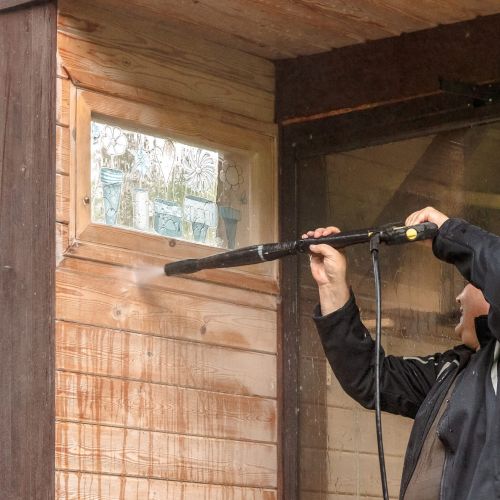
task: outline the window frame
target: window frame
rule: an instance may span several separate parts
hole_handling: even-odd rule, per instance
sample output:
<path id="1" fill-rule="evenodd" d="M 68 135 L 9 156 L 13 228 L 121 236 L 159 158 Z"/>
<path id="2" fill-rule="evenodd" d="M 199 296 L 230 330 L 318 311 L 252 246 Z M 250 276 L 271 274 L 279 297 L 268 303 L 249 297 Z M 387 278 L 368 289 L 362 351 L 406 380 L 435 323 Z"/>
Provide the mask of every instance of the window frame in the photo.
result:
<path id="1" fill-rule="evenodd" d="M 88 257 L 91 252 L 94 259 L 129 266 L 144 264 L 158 265 L 189 258 L 201 258 L 226 250 L 202 244 L 124 228 L 109 226 L 92 222 L 90 193 L 91 179 L 91 119 L 106 120 L 133 130 L 138 129 L 168 137 L 178 141 L 209 149 L 231 150 L 249 158 L 249 244 L 277 240 L 277 202 L 276 198 L 277 172 L 275 165 L 275 137 L 212 119 L 101 94 L 93 91 L 75 88 L 74 124 L 72 166 L 70 236 L 73 242 L 68 252 L 75 256 Z M 201 271 L 190 277 L 234 285 L 274 293 L 277 289 L 278 263 L 266 263 L 238 268 Z"/>

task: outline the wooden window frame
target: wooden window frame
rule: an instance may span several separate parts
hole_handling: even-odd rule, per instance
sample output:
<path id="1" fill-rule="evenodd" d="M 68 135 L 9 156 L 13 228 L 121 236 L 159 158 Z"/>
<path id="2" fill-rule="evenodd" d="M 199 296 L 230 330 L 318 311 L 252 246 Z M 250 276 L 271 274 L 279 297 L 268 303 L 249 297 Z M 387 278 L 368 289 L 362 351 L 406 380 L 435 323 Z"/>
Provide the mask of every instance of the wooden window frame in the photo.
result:
<path id="1" fill-rule="evenodd" d="M 275 165 L 276 138 L 204 117 L 199 117 L 110 96 L 83 89 L 73 88 L 71 92 L 75 110 L 71 112 L 74 130 L 70 202 L 70 238 L 73 242 L 67 253 L 77 256 L 86 257 L 122 265 L 133 266 L 139 264 L 159 265 L 187 258 L 201 258 L 224 250 L 205 245 L 91 222 L 90 186 L 91 150 L 90 123 L 93 118 L 108 119 L 113 122 L 134 129 L 139 128 L 173 138 L 182 142 L 212 149 L 232 150 L 247 157 L 250 161 L 249 198 L 249 233 L 251 242 L 275 241 L 277 233 L 277 223 L 268 225 L 269 219 L 276 221 L 277 203 L 275 192 L 277 177 Z M 275 293 L 277 289 L 277 263 L 268 263 L 240 268 L 202 271 L 189 277 L 271 293 Z"/>

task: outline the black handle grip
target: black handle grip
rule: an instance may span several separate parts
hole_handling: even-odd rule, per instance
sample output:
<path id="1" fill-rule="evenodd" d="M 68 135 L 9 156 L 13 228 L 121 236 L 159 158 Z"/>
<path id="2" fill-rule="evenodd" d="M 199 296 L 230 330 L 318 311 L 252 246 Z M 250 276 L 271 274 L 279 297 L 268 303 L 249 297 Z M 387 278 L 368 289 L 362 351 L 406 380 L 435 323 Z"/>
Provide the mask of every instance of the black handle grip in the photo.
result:
<path id="1" fill-rule="evenodd" d="M 382 232 L 379 239 L 389 245 L 400 244 L 434 238 L 438 232 L 438 228 L 436 224 L 429 222 L 423 223 L 411 226 L 405 226 L 389 228 Z"/>

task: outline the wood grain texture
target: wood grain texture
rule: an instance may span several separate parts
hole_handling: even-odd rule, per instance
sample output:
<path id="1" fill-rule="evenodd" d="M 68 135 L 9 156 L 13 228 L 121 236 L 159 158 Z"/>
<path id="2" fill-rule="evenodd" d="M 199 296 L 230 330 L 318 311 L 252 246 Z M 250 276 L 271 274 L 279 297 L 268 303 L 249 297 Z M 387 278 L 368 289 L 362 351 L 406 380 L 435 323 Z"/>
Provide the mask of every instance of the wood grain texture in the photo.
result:
<path id="1" fill-rule="evenodd" d="M 95 264 L 92 272 L 76 273 L 59 269 L 57 273 L 56 290 L 58 299 L 56 313 L 58 319 L 105 327 L 125 329 L 167 337 L 196 341 L 205 344 L 215 344 L 276 354 L 276 314 L 272 311 L 247 307 L 239 305 L 180 293 L 176 291 L 160 290 L 115 277 L 99 276 L 100 265 Z"/>
<path id="2" fill-rule="evenodd" d="M 57 125 L 56 128 L 56 172 L 64 174 L 69 175 L 70 167 L 70 133 L 68 127 L 61 126 Z"/>
<path id="3" fill-rule="evenodd" d="M 180 481 L 272 488 L 276 488 L 276 445 L 215 439 L 119 428 L 71 423 L 56 423 L 56 467 L 60 470 L 77 470 L 82 472 L 114 474 Z"/>
<path id="4" fill-rule="evenodd" d="M 304 58 L 284 60 L 277 63 L 277 116 L 279 121 L 303 117 L 309 117 L 342 110 L 347 111 L 367 105 L 387 103 L 409 99 L 424 95 L 440 94 L 439 78 L 476 83 L 488 83 L 500 80 L 500 67 L 496 62 L 500 56 L 500 14 L 469 21 L 408 34 L 402 37 L 395 37 L 362 44 Z"/>
<path id="5" fill-rule="evenodd" d="M 214 269 L 202 271 L 185 277 L 170 277 L 167 283 L 162 275 L 151 279 L 151 284 L 159 285 L 166 286 L 170 283 L 177 283 L 184 289 L 190 289 L 197 286 L 192 283 L 205 283 L 207 290 L 210 285 L 223 285 L 214 287 L 215 298 L 219 296 L 217 292 L 224 290 L 224 299 L 233 302 L 237 297 L 241 304 L 267 308 L 274 310 L 277 308 L 276 297 L 279 291 L 278 284 L 275 279 L 268 276 L 256 275 L 236 268 L 234 269 Z M 68 255 L 82 259 L 111 264 L 134 269 L 159 269 L 167 263 L 174 262 L 175 258 L 160 257 L 156 254 L 123 248 L 113 248 L 107 245 L 101 245 L 80 240 L 68 249 Z M 252 299 L 257 296 L 250 292 L 258 292 L 262 300 L 253 302 Z M 232 289 L 230 294 L 226 293 L 228 285 Z"/>
<path id="6" fill-rule="evenodd" d="M 56 81 L 57 83 L 56 115 L 57 124 L 64 126 L 69 126 L 69 109 L 70 87 L 70 81 L 67 79 L 58 77 Z"/>
<path id="7" fill-rule="evenodd" d="M 276 401 L 253 397 L 216 393 L 208 391 L 134 381 L 92 376 L 78 373 L 58 372 L 56 380 L 56 417 L 61 421 L 69 421 L 105 425 L 200 436 L 272 443 L 276 441 Z"/>
<path id="8" fill-rule="evenodd" d="M 55 52 L 56 12 L 55 1 L 38 5 L 6 1 L 0 7 L 19 7 L 8 11 L 0 10 L 0 82 L 0 220 L 1 234 L 0 257 L 0 316 L 2 323 L 0 339 L 0 471 L 0 490 L 2 498 L 15 499 L 54 500 L 54 265 L 55 243 L 55 109 L 56 73 Z"/>
<path id="9" fill-rule="evenodd" d="M 153 57 L 147 58 L 132 50 L 125 52 L 121 48 L 106 47 L 60 33 L 58 37 L 59 50 L 65 67 L 74 83 L 79 86 L 86 86 L 86 82 L 92 82 L 95 75 L 111 81 L 127 84 L 133 82 L 136 87 L 219 108 L 264 122 L 272 122 L 274 117 L 274 98 L 272 93 L 203 73 L 191 68 L 169 65 L 162 65 Z"/>
<path id="10" fill-rule="evenodd" d="M 224 485 L 214 485 L 139 478 L 120 476 L 100 475 L 59 471 L 56 474 L 56 496 L 60 500 L 193 500 L 277 500 L 276 490 L 257 488 L 246 488 Z"/>
<path id="11" fill-rule="evenodd" d="M 280 59 L 317 53 L 366 41 L 379 39 L 394 35 L 432 28 L 441 24 L 447 24 L 473 19 L 480 15 L 490 15 L 500 12 L 500 7 L 495 0 L 427 0 L 417 3 L 406 0 L 353 0 L 349 2 L 314 0 L 301 0 L 293 2 L 282 0 L 200 0 L 195 3 L 185 0 L 132 0 L 124 4 L 118 0 L 92 0 L 102 9 L 112 9 L 130 16 L 153 20 L 161 20 L 162 27 L 166 26 L 170 29 L 180 29 L 211 42 L 269 59 Z"/>
<path id="12" fill-rule="evenodd" d="M 281 302 L 279 312 L 279 322 L 280 320 L 278 357 L 279 377 L 280 431 L 279 437 L 280 491 L 281 497 L 290 500 L 297 500 L 299 496 L 299 416 L 297 410 L 299 406 L 299 347 L 298 340 L 299 336 L 298 301 L 298 257 L 281 260 L 280 276 Z M 280 201 L 279 214 L 279 230 L 280 242 L 294 239 L 298 233 L 298 197 L 297 184 L 298 168 L 294 149 L 287 144 L 281 136 L 284 130 L 280 129 L 280 146 L 279 197 Z"/>
<path id="13" fill-rule="evenodd" d="M 58 31 L 72 37 L 88 41 L 106 47 L 112 47 L 127 52 L 133 51 L 144 58 L 157 61 L 160 73 L 162 67 L 182 67 L 211 75 L 224 80 L 238 82 L 247 86 L 274 93 L 274 65 L 265 59 L 210 42 L 184 30 L 135 15 L 134 20 L 134 31 L 130 30 L 131 15 L 124 9 L 113 9 L 101 1 L 89 0 L 83 3 L 77 0 L 61 0 L 59 4 Z"/>
<path id="14" fill-rule="evenodd" d="M 114 97 L 125 99 L 130 102 L 149 104 L 165 110 L 189 114 L 195 119 L 204 119 L 209 118 L 219 122 L 258 132 L 272 137 L 276 136 L 276 125 L 271 122 L 264 122 L 205 104 L 192 102 L 157 91 L 136 87 L 132 80 L 125 82 L 113 81 L 97 74 L 88 74 L 85 81 L 75 82 L 82 88 L 97 92 L 102 92 Z"/>
<path id="15" fill-rule="evenodd" d="M 152 257 L 149 259 L 142 254 L 132 256 L 137 260 L 127 263 L 126 267 L 114 265 L 99 264 L 95 263 L 95 254 L 92 261 L 87 261 L 80 259 L 68 259 L 62 264 L 61 269 L 82 273 L 97 274 L 104 278 L 116 279 L 139 286 L 178 293 L 181 289 L 183 294 L 200 297 L 200 300 L 207 298 L 257 309 L 263 309 L 271 311 L 277 311 L 276 296 L 258 292 L 206 282 L 202 280 L 193 280 L 175 276 L 166 276 L 163 271 L 164 259 Z M 111 264 L 115 264 L 111 258 Z"/>
<path id="16" fill-rule="evenodd" d="M 56 218 L 57 222 L 68 223 L 70 219 L 70 183 L 68 175 L 58 173 L 56 176 L 56 185 L 55 189 L 56 197 Z"/>
<path id="17" fill-rule="evenodd" d="M 56 322 L 56 367 L 62 370 L 106 376 L 234 394 L 272 398 L 276 398 L 276 359 L 274 355 L 248 352 L 221 347 L 161 338 L 156 336 L 139 334 L 120 330 L 114 330 L 63 322 Z"/>
<path id="18" fill-rule="evenodd" d="M 301 456 L 302 463 L 307 464 L 302 471 L 301 480 L 301 487 L 309 491 L 322 491 L 339 494 L 359 494 L 362 499 L 366 496 L 373 496 L 379 498 L 381 489 L 380 482 L 380 472 L 377 455 L 335 451 L 331 451 L 326 454 L 321 450 L 313 449 L 303 449 Z M 402 468 L 402 460 L 398 457 L 386 457 L 386 463 L 389 492 L 391 498 L 397 498 L 399 490 Z M 317 485 L 325 484 L 324 490 L 319 489 Z M 324 467 L 325 461 L 328 466 Z"/>

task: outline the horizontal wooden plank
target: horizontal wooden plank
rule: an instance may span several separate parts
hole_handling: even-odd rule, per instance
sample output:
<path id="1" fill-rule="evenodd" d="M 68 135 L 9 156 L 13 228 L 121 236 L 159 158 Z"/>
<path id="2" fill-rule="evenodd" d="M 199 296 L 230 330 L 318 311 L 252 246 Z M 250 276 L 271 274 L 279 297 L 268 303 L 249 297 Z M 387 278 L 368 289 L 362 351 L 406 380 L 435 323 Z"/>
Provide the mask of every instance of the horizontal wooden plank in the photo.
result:
<path id="1" fill-rule="evenodd" d="M 239 288 L 244 288 L 246 276 L 238 277 L 238 286 L 224 286 L 199 280 L 187 279 L 175 276 L 166 276 L 163 269 L 165 260 L 156 256 L 146 256 L 142 254 L 133 253 L 129 261 L 114 260 L 112 254 L 116 253 L 114 248 L 110 249 L 102 247 L 103 252 L 110 258 L 103 258 L 108 262 L 121 265 L 110 265 L 94 262 L 100 258 L 101 254 L 85 254 L 89 261 L 74 258 L 68 259 L 61 265 L 61 269 L 86 274 L 97 275 L 104 277 L 125 281 L 137 286 L 171 291 L 177 293 L 180 289 L 185 294 L 198 296 L 246 306 L 253 308 L 277 311 L 277 300 L 276 296 Z M 82 257 L 82 253 L 78 251 L 78 256 Z M 82 246 L 78 243 L 78 249 Z"/>
<path id="2" fill-rule="evenodd" d="M 358 453 L 319 450 L 313 449 L 301 449 L 301 463 L 305 465 L 301 469 L 301 484 L 304 489 L 312 491 L 320 491 L 343 494 L 358 494 L 362 496 L 379 496 L 381 491 L 378 455 Z M 390 497 L 396 499 L 399 491 L 403 462 L 402 458 L 388 456 L 386 460 L 387 477 Z"/>
<path id="3" fill-rule="evenodd" d="M 118 278 L 88 273 L 72 272 L 59 269 L 56 276 L 56 291 L 58 299 L 56 307 L 57 319 L 105 327 L 124 329 L 166 337 L 197 341 L 206 344 L 215 344 L 272 353 L 276 353 L 277 323 L 276 312 L 267 310 L 252 308 L 230 303 L 179 293 L 179 291 L 161 290 Z M 96 264 L 93 269 L 98 272 L 101 265 Z"/>
<path id="4" fill-rule="evenodd" d="M 222 485 L 201 484 L 119 476 L 101 475 L 72 472 L 56 471 L 56 499 L 61 500 L 117 500 L 117 498 L 129 500 L 214 500 L 218 499 L 231 500 L 276 500 L 277 496 L 275 490 L 256 488 L 246 488 Z"/>
<path id="5" fill-rule="evenodd" d="M 56 82 L 56 116 L 57 124 L 64 126 L 69 126 L 70 98 L 70 82 L 68 79 L 57 77 Z"/>
<path id="6" fill-rule="evenodd" d="M 269 197 L 273 199 L 274 195 L 269 189 L 275 181 L 275 171 L 273 170 L 276 142 L 274 137 L 251 130 L 233 126 L 225 123 L 221 120 L 215 120 L 210 117 L 203 117 L 199 115 L 179 113 L 173 110 L 155 106 L 147 106 L 132 100 L 116 98 L 102 93 L 85 90 L 79 90 L 78 95 L 78 103 L 85 107 L 92 113 L 113 118 L 118 122 L 135 123 L 145 128 L 150 128 L 177 140 L 211 148 L 222 149 L 227 148 L 239 150 L 239 154 L 255 160 L 255 155 L 258 154 L 255 168 L 262 168 L 261 162 L 266 166 L 263 170 L 269 185 L 260 186 L 264 192 L 270 192 Z M 259 193 L 257 189 L 253 195 L 258 197 Z M 265 199 L 262 204 L 267 204 Z"/>
<path id="7" fill-rule="evenodd" d="M 64 174 L 69 175 L 70 169 L 70 135 L 69 128 L 64 126 L 56 125 L 56 172 Z"/>
<path id="8" fill-rule="evenodd" d="M 230 112 L 223 109 L 199 103 L 194 103 L 178 97 L 168 95 L 161 91 L 154 91 L 134 86 L 133 81 L 123 82 L 112 81 L 105 76 L 94 75 L 83 81 L 78 82 L 79 87 L 98 92 L 103 92 L 107 95 L 133 102 L 153 105 L 161 109 L 188 114 L 198 120 L 209 118 L 215 121 L 229 125 L 236 126 L 244 130 L 249 130 L 273 137 L 277 136 L 277 124 L 269 122 L 264 122 Z"/>
<path id="9" fill-rule="evenodd" d="M 56 467 L 60 470 L 67 470 L 94 473 L 104 473 L 192 482 L 275 488 L 277 483 L 277 452 L 276 445 L 204 438 L 119 428 L 71 423 L 56 423 Z"/>
<path id="10" fill-rule="evenodd" d="M 121 228 L 108 226 L 104 224 L 90 224 L 83 226 L 83 222 L 77 227 L 84 227 L 83 231 L 76 233 L 79 240 L 90 244 L 114 247 L 108 250 L 124 250 L 139 253 L 162 255 L 165 263 L 188 259 L 197 259 L 210 256 L 222 252 L 222 250 L 193 242 L 164 237 L 154 233 L 148 233 Z M 272 261 L 226 269 L 204 270 L 196 273 L 196 278 L 204 279 L 210 276 L 221 276 L 220 272 L 235 276 L 232 278 L 220 279 L 220 282 L 233 286 L 240 281 L 242 288 L 252 288 L 244 284 L 248 282 L 271 291 L 276 291 L 278 287 L 277 278 L 278 261 Z M 272 227 L 267 227 L 262 230 L 267 233 L 273 231 Z M 77 246 L 74 250 L 74 255 L 79 257 L 80 253 Z M 102 249 L 98 253 L 103 256 L 106 250 Z M 194 276 L 182 275 L 191 280 Z M 263 210 L 262 219 L 266 220 L 265 215 Z M 261 241 L 267 241 L 264 236 Z M 86 217 L 87 213 L 81 216 Z M 259 221 L 254 221 L 257 225 Z"/>
<path id="11" fill-rule="evenodd" d="M 123 378 L 227 393 L 275 398 L 277 393 L 276 384 L 276 356 L 268 354 L 247 352 L 238 350 L 162 338 L 158 337 L 62 322 L 56 322 L 56 367 L 64 370 Z"/>
<path id="12" fill-rule="evenodd" d="M 346 409 L 328 406 L 307 404 L 301 406 L 300 414 L 301 428 L 301 446 L 340 451 L 362 452 L 374 454 L 378 452 L 375 427 L 375 412 L 359 408 L 351 409 Z M 414 420 L 398 416 L 384 413 L 382 417 L 384 444 L 384 452 L 388 455 L 404 457 L 409 435 Z"/>
<path id="13" fill-rule="evenodd" d="M 70 183 L 68 175 L 60 174 L 56 174 L 56 218 L 57 222 L 68 223 L 70 219 Z"/>
<path id="14" fill-rule="evenodd" d="M 98 262 L 106 263 L 134 268 L 155 269 L 161 268 L 164 264 L 178 260 L 160 257 L 156 255 L 123 248 L 115 248 L 108 245 L 101 245 L 81 240 L 68 250 L 68 254 L 83 259 L 88 259 Z M 257 292 L 268 295 L 278 295 L 278 284 L 276 280 L 268 276 L 257 275 L 246 272 L 242 269 L 235 268 L 233 269 L 212 269 L 185 276 L 181 278 L 171 277 L 172 283 L 177 282 L 178 279 L 182 279 L 182 288 L 190 289 L 189 281 L 202 282 L 230 286 L 234 290 L 238 288 Z M 237 296 L 243 305 L 248 303 L 243 296 L 231 293 L 226 295 L 226 300 L 230 300 Z M 152 283 L 159 282 L 160 278 L 153 278 Z M 270 309 L 275 309 L 273 305 Z M 257 307 L 266 307 L 262 305 Z M 276 301 L 275 297 L 272 301 Z"/>
<path id="15" fill-rule="evenodd" d="M 148 430 L 209 437 L 268 442 L 276 442 L 276 428 L 277 414 L 276 401 L 252 397 L 223 394 L 206 391 L 119 379 L 92 376 L 78 373 L 58 372 L 56 380 L 56 419 Z"/>
<path id="16" fill-rule="evenodd" d="M 102 46 L 118 49 L 126 53 L 133 52 L 145 59 L 157 62 L 159 72 L 162 67 L 179 66 L 211 75 L 229 81 L 238 82 L 247 86 L 274 93 L 274 65 L 266 59 L 211 42 L 185 30 L 139 16 L 133 15 L 134 31 L 130 30 L 131 15 L 124 9 L 111 8 L 105 3 L 93 0 L 82 2 L 78 0 L 60 0 L 59 5 L 58 30 L 75 38 L 80 38 Z"/>
<path id="17" fill-rule="evenodd" d="M 65 67 L 74 83 L 78 86 L 92 85 L 95 75 L 117 82 L 127 84 L 134 81 L 134 86 L 223 109 L 229 112 L 246 116 L 264 122 L 274 122 L 274 95 L 270 92 L 253 88 L 237 82 L 233 82 L 201 72 L 195 69 L 172 65 L 162 65 L 154 58 L 144 57 L 133 51 L 124 52 L 123 49 L 102 46 L 83 40 L 71 37 L 59 32 L 58 39 L 59 50 Z"/>
<path id="18" fill-rule="evenodd" d="M 368 496 L 364 495 L 360 496 L 355 493 L 351 494 L 326 493 L 322 492 L 310 491 L 302 489 L 301 488 L 300 497 L 301 500 L 379 500 L 381 496 Z"/>

